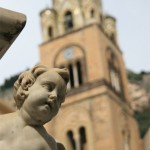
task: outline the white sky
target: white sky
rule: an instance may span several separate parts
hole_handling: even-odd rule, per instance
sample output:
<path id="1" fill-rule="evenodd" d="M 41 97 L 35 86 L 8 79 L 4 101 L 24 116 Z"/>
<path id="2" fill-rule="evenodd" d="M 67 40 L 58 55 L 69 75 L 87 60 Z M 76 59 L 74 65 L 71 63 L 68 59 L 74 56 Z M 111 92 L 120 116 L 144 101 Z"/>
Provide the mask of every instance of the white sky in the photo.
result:
<path id="1" fill-rule="evenodd" d="M 103 10 L 104 12 L 114 16 L 117 20 L 118 38 L 120 47 L 123 52 L 124 57 L 125 61 L 126 67 L 132 70 L 138 72 L 143 71 L 150 71 L 150 16 L 149 18 L 150 10 L 150 1 L 146 0 L 103 0 Z M 0 84 L 4 83 L 4 79 L 8 78 L 13 75 L 32 67 L 39 62 L 39 50 L 38 46 L 42 41 L 41 31 L 40 20 L 39 14 L 41 10 L 48 6 L 51 6 L 51 0 L 23 0 L 25 1 L 17 0 L 0 0 L 0 7 L 1 7 L 24 13 L 27 17 L 27 23 L 24 29 L 19 36 L 6 53 L 0 61 Z"/>

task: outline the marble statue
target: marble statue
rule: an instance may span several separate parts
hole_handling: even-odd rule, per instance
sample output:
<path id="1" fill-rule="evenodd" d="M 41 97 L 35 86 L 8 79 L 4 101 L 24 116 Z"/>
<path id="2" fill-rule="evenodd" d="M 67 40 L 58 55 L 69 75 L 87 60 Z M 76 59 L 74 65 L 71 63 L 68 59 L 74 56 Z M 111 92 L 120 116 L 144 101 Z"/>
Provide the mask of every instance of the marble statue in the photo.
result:
<path id="1" fill-rule="evenodd" d="M 11 45 L 21 32 L 23 29 L 26 23 L 26 16 L 24 14 L 10 10 L 6 9 L 0 7 L 0 59 L 1 59 Z"/>
<path id="2" fill-rule="evenodd" d="M 57 143 L 55 139 L 50 135 L 46 131 L 43 125 L 54 118 L 65 99 L 67 85 L 69 78 L 69 74 L 67 69 L 57 69 L 59 68 L 48 69 L 47 67 L 40 65 L 34 66 L 34 68 L 22 73 L 17 80 L 14 85 L 13 95 L 18 109 L 16 112 L 11 113 L 0 116 L 0 149 L 3 150 L 65 150 L 63 144 Z"/>

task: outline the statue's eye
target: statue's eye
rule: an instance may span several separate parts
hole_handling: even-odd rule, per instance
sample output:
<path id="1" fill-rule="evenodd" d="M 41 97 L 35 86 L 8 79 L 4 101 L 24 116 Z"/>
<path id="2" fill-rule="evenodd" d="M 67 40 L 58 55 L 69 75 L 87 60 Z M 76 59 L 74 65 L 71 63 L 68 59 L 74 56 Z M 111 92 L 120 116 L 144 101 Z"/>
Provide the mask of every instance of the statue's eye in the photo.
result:
<path id="1" fill-rule="evenodd" d="M 54 88 L 54 87 L 52 84 L 48 84 L 47 87 L 47 89 L 49 92 L 53 90 Z"/>
<path id="2" fill-rule="evenodd" d="M 42 85 L 44 86 L 42 87 L 46 88 L 46 90 L 50 92 L 53 91 L 54 87 L 55 89 L 55 85 L 52 83 L 47 83 Z"/>

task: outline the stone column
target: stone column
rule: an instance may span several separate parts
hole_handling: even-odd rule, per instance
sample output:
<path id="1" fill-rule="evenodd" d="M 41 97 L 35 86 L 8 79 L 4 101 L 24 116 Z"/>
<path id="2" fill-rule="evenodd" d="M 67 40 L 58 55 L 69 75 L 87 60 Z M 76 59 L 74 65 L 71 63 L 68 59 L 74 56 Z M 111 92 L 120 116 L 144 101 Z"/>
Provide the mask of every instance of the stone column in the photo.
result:
<path id="1" fill-rule="evenodd" d="M 77 67 L 74 63 L 73 65 L 73 69 L 74 79 L 74 86 L 77 87 L 79 86 L 79 82 L 78 75 Z"/>
<path id="2" fill-rule="evenodd" d="M 81 146 L 80 145 L 80 137 L 77 131 L 76 133 L 75 131 L 74 136 L 76 148 L 76 150 L 80 150 Z"/>

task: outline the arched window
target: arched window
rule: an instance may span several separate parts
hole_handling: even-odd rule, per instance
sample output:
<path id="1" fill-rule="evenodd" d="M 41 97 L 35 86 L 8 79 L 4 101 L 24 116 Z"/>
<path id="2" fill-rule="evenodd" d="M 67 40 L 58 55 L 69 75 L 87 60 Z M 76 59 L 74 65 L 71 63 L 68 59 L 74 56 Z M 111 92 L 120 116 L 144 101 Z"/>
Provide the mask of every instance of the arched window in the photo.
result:
<path id="1" fill-rule="evenodd" d="M 103 22 L 103 17 L 104 16 L 100 15 L 100 22 Z"/>
<path id="2" fill-rule="evenodd" d="M 115 43 L 116 42 L 115 35 L 114 33 L 111 33 L 110 38 L 113 43 Z"/>
<path id="3" fill-rule="evenodd" d="M 91 18 L 94 18 L 95 17 L 95 13 L 94 9 L 91 9 L 90 14 Z"/>
<path id="4" fill-rule="evenodd" d="M 69 88 L 71 89 L 76 88 L 82 85 L 83 83 L 83 75 L 82 68 L 83 64 L 82 66 L 82 61 L 80 60 L 75 60 L 69 63 L 67 68 L 68 68 L 70 76 L 70 80 L 69 85 L 70 83 L 69 87 L 70 86 Z"/>
<path id="5" fill-rule="evenodd" d="M 53 29 L 50 25 L 48 29 L 48 34 L 51 39 L 53 36 Z"/>
<path id="6" fill-rule="evenodd" d="M 82 73 L 82 65 L 80 61 L 78 60 L 76 63 L 77 67 L 78 77 L 78 81 L 79 85 L 82 85 L 83 81 L 82 76 L 83 78 Z"/>
<path id="7" fill-rule="evenodd" d="M 82 126 L 78 128 L 78 132 L 75 131 L 75 133 L 71 130 L 70 129 L 67 133 L 67 136 L 69 144 L 69 146 L 68 144 L 69 150 L 86 150 L 88 149 L 87 144 L 86 130 L 85 127 Z"/>
<path id="8" fill-rule="evenodd" d="M 85 68 L 85 58 L 84 51 L 80 48 L 82 47 L 76 46 L 70 46 L 66 48 L 65 48 L 59 52 L 55 60 L 54 65 L 55 67 L 64 68 L 68 68 L 69 73 L 70 77 L 70 78 L 69 82 L 67 86 L 68 90 L 69 90 L 80 87 L 81 86 L 85 83 L 86 79 Z"/>
<path id="9" fill-rule="evenodd" d="M 130 150 L 130 138 L 129 134 L 125 131 L 122 131 L 123 140 L 124 146 L 124 150 Z"/>
<path id="10" fill-rule="evenodd" d="M 76 146 L 75 141 L 73 135 L 73 133 L 70 129 L 67 133 L 67 136 L 70 143 L 70 145 L 72 149 L 72 150 L 76 150 Z"/>
<path id="11" fill-rule="evenodd" d="M 64 21 L 65 31 L 70 31 L 73 27 L 73 17 L 71 12 L 69 11 L 66 12 L 64 18 L 65 16 Z"/>
<path id="12" fill-rule="evenodd" d="M 71 88 L 74 88 L 75 85 L 74 84 L 75 80 L 74 82 L 74 74 L 73 65 L 71 64 L 69 64 L 68 67 L 70 78 L 70 84 Z"/>
<path id="13" fill-rule="evenodd" d="M 109 69 L 110 82 L 112 87 L 116 92 L 120 93 L 121 91 L 121 78 L 120 71 L 118 67 L 119 66 L 115 66 L 118 65 L 117 59 L 114 54 L 115 53 L 113 53 L 109 51 L 110 52 L 110 56 L 108 61 Z"/>
<path id="14" fill-rule="evenodd" d="M 79 131 L 80 139 L 80 150 L 87 150 L 86 145 L 87 142 L 86 137 L 86 131 L 84 127 L 80 127 Z"/>

